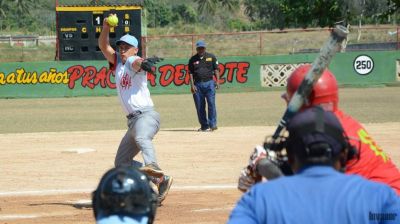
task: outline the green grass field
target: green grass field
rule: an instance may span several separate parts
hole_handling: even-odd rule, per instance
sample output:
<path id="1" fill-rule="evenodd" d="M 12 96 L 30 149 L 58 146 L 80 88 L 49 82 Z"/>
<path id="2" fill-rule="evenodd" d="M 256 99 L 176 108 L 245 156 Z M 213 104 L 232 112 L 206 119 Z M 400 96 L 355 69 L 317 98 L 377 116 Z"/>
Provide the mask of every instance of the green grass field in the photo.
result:
<path id="1" fill-rule="evenodd" d="M 25 99 L 0 99 L 1 108 L 0 125 L 0 133 L 17 133 L 71 131 L 112 130 L 126 129 L 124 115 L 116 96 L 109 97 L 87 97 L 65 98 Z M 280 99 L 281 91 L 267 91 L 263 92 L 231 93 L 222 93 L 217 95 L 218 126 L 253 126 L 276 125 L 284 112 L 285 106 L 284 101 Z M 372 87 L 370 88 L 340 88 L 341 109 L 365 123 L 400 122 L 400 87 Z M 197 128 L 198 124 L 191 93 L 178 95 L 152 95 L 157 110 L 161 116 L 162 128 L 186 128 L 190 127 Z"/>

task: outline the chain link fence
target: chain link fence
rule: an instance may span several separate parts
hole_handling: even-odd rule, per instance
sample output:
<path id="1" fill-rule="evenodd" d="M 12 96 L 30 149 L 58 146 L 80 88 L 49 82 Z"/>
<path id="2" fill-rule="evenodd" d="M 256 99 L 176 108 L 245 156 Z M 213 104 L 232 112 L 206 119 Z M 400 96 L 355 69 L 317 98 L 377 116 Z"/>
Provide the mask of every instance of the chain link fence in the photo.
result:
<path id="1" fill-rule="evenodd" d="M 144 43 L 146 55 L 156 55 L 167 58 L 188 58 L 195 53 L 195 43 L 199 40 L 204 40 L 207 44 L 207 51 L 211 52 L 219 57 L 224 56 L 243 56 L 266 55 L 289 54 L 317 52 L 329 36 L 330 29 L 296 29 L 277 31 L 270 31 L 248 32 L 226 33 L 197 34 L 189 35 L 174 35 L 154 36 L 144 37 L 142 40 Z M 372 26 L 368 27 L 350 27 L 350 33 L 347 40 L 347 47 L 348 51 L 363 50 L 396 50 L 400 49 L 399 40 L 400 35 L 398 26 Z"/>
<path id="2" fill-rule="evenodd" d="M 55 56 L 56 44 L 56 36 L 42 36 L 20 35 L 14 35 L 16 36 L 8 35 L 0 36 L 0 62 L 15 62 L 38 61 L 49 61 L 54 60 Z"/>
<path id="3" fill-rule="evenodd" d="M 166 58 L 190 58 L 195 52 L 195 43 L 199 40 L 205 40 L 207 44 L 207 51 L 214 53 L 217 57 L 230 56 L 249 56 L 304 53 L 317 52 L 329 36 L 329 29 L 290 29 L 292 30 L 248 32 L 177 35 L 149 36 L 142 38 L 144 48 L 143 51 L 145 55 L 150 56 L 155 55 Z M 0 62 L 27 61 L 49 61 L 54 60 L 56 49 L 56 36 L 0 36 Z M 347 51 L 370 50 L 400 50 L 400 26 L 370 26 L 361 28 L 355 27 L 350 27 L 350 32 L 347 42 Z"/>

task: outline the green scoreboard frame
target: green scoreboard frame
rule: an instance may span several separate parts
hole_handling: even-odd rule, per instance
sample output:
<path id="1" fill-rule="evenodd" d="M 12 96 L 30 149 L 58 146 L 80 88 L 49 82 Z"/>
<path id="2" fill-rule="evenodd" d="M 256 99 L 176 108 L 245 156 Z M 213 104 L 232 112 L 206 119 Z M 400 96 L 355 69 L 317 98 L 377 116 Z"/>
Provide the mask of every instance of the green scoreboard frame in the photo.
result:
<path id="1" fill-rule="evenodd" d="M 142 56 L 141 48 L 142 30 L 142 6 L 133 6 L 56 6 L 57 32 L 57 47 L 56 60 L 105 60 L 103 55 L 98 46 L 98 38 L 101 32 L 103 24 L 103 19 L 112 13 L 117 15 L 119 21 L 117 27 L 111 27 L 109 37 L 111 46 L 115 49 L 115 42 L 122 36 L 128 33 L 136 37 L 139 41 L 139 50 L 138 55 Z"/>

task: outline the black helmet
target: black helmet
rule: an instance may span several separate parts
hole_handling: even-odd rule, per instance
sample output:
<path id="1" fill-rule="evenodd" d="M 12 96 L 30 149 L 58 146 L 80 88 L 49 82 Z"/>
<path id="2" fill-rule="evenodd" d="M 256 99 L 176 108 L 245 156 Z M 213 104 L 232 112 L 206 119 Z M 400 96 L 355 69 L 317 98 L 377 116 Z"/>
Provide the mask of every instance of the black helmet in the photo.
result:
<path id="1" fill-rule="evenodd" d="M 290 121 L 287 129 L 289 133 L 289 137 L 287 141 L 287 150 L 308 158 L 323 156 L 330 159 L 334 158 L 338 158 L 340 153 L 346 149 L 347 149 L 347 156 L 346 160 L 350 160 L 357 156 L 357 149 L 351 145 L 345 132 L 340 122 L 334 113 L 330 111 L 324 111 L 322 107 L 314 106 L 296 114 Z"/>
<path id="2" fill-rule="evenodd" d="M 157 206 L 157 197 L 150 185 L 147 177 L 137 169 L 130 167 L 122 167 L 118 168 L 114 168 L 106 172 L 101 179 L 97 189 L 92 193 L 92 200 L 94 215 L 96 219 L 99 218 L 112 215 L 137 216 L 147 216 L 149 219 L 149 223 L 153 222 Z"/>

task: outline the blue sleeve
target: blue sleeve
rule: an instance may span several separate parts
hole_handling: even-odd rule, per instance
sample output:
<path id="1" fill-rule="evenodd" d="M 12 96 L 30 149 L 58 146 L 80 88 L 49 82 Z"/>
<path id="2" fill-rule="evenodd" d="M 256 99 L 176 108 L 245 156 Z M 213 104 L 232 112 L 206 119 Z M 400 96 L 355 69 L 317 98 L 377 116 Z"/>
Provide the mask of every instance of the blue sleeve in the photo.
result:
<path id="1" fill-rule="evenodd" d="M 128 58 L 125 63 L 127 69 L 132 73 L 136 75 L 136 74 L 141 75 L 146 75 L 146 72 L 142 72 L 144 71 L 142 69 L 139 69 L 139 71 L 135 71 L 133 67 L 134 62 L 138 60 L 140 60 L 142 59 L 138 56 L 132 56 L 128 57 Z"/>
<path id="2" fill-rule="evenodd" d="M 135 56 L 132 56 L 128 57 L 125 63 L 127 66 L 126 68 L 131 72 L 134 72 L 132 65 L 136 58 Z"/>
<path id="3" fill-rule="evenodd" d="M 387 196 L 384 201 L 384 204 L 382 214 L 382 223 L 392 224 L 396 223 L 400 223 L 400 197 L 395 193 L 393 189 L 387 187 Z"/>
<path id="4" fill-rule="evenodd" d="M 236 205 L 236 206 L 232 211 L 230 215 L 229 219 L 227 223 L 230 224 L 256 224 L 258 223 L 256 217 L 255 209 L 256 205 L 256 200 L 254 189 L 253 187 L 252 190 L 244 194 L 241 198 Z M 260 209 L 264 209 L 262 208 L 257 208 Z"/>

